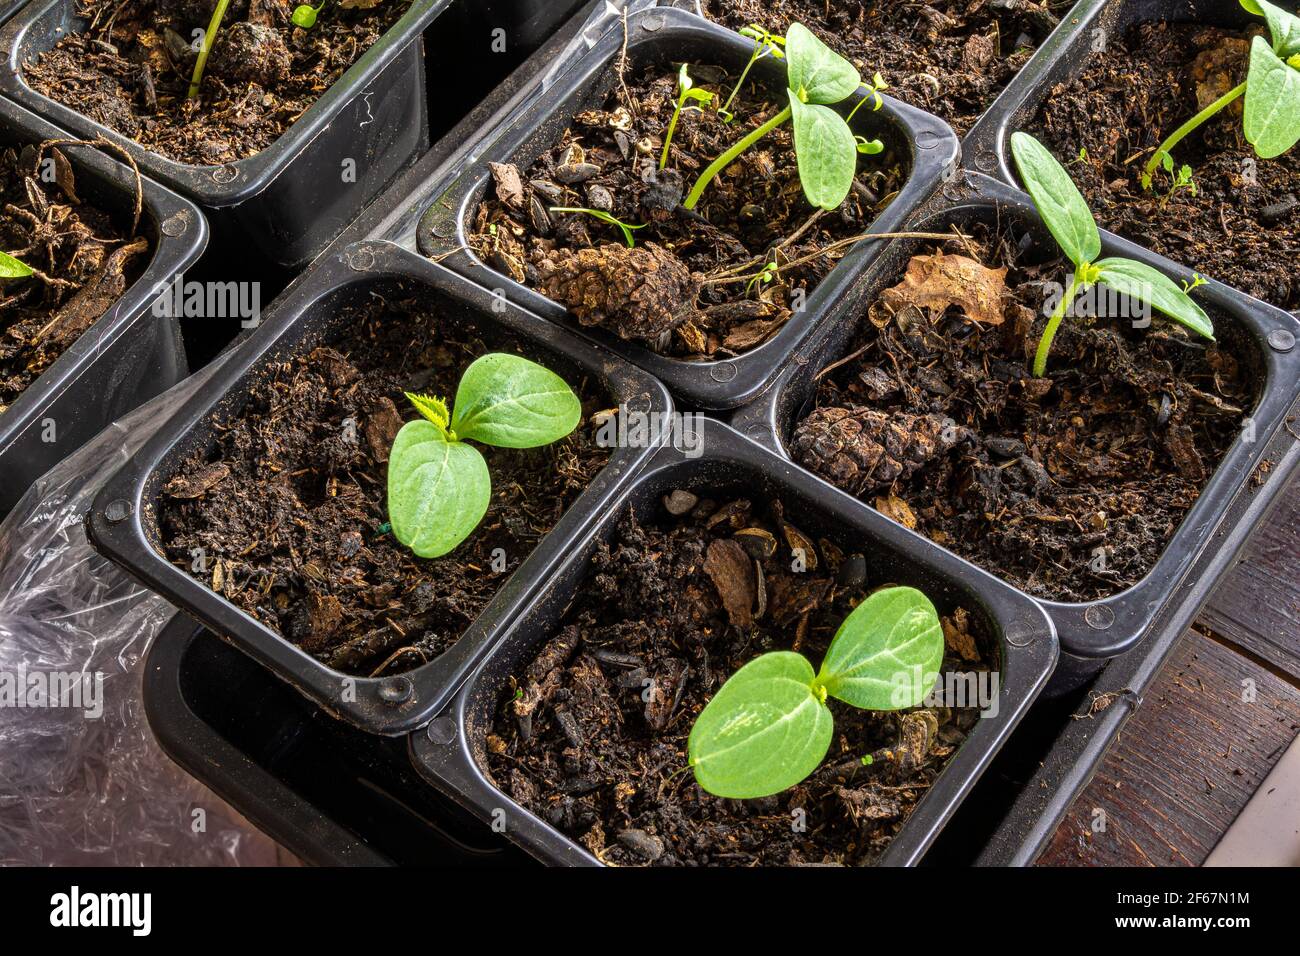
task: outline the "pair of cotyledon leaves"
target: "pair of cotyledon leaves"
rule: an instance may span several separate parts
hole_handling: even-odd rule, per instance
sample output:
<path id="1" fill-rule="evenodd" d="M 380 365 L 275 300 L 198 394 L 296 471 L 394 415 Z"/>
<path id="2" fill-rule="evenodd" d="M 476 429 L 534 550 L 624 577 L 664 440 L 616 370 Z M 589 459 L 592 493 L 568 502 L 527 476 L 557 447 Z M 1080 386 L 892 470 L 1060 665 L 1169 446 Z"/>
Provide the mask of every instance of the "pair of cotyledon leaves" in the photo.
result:
<path id="1" fill-rule="evenodd" d="M 829 106 L 845 101 L 864 85 L 855 67 L 824 44 L 802 24 L 793 23 L 787 33 L 785 52 L 789 103 L 792 114 L 796 158 L 801 184 L 811 205 L 829 210 L 837 208 L 849 194 L 856 171 L 858 143 L 846 120 Z"/>
<path id="2" fill-rule="evenodd" d="M 1100 232 L 1086 202 L 1066 171 L 1044 146 L 1027 133 L 1016 132 L 1011 139 L 1012 153 L 1024 184 L 1047 227 L 1080 275 L 1080 284 L 1101 283 L 1120 293 L 1144 302 L 1202 335 L 1213 340 L 1213 324 L 1204 311 L 1184 290 L 1161 272 L 1134 260 L 1116 257 L 1096 261 L 1101 252 Z"/>
<path id="3" fill-rule="evenodd" d="M 1251 47 L 1243 123 L 1244 134 L 1261 158 L 1270 159 L 1289 151 L 1300 139 L 1300 18 L 1264 0 L 1241 0 L 1242 6 L 1250 12 L 1265 17 L 1273 44 L 1260 37 L 1254 37 Z"/>
<path id="4" fill-rule="evenodd" d="M 491 499 L 491 481 L 485 458 L 466 439 L 500 447 L 521 449 L 547 445 L 573 432 L 581 417 L 581 402 L 561 377 L 542 366 L 515 355 L 494 352 L 478 359 L 463 372 L 450 415 L 441 400 L 419 395 L 407 395 L 423 417 L 405 424 L 396 436 L 389 457 L 387 489 L 389 520 L 395 537 L 420 557 L 435 558 L 450 552 L 474 531 L 486 512 Z"/>
<path id="5" fill-rule="evenodd" d="M 893 710 L 916 706 L 924 699 L 942 664 L 944 641 L 938 614 L 924 593 L 909 587 L 889 587 L 872 594 L 842 622 L 817 673 L 804 655 L 787 651 L 764 654 L 739 669 L 723 685 L 696 719 L 688 739 L 689 763 L 701 788 L 720 797 L 739 799 L 759 798 L 783 791 L 807 777 L 823 761 L 833 738 L 833 718 L 825 700 L 830 696 L 861 709 Z"/>

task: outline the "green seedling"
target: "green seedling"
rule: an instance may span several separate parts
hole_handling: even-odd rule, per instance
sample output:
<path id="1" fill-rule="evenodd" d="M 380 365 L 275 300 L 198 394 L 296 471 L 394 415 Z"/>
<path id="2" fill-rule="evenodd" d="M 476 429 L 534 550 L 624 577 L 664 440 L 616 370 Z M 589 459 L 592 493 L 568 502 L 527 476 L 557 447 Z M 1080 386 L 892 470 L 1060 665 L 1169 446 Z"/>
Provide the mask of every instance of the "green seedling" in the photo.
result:
<path id="1" fill-rule="evenodd" d="M 301 4 L 294 9 L 291 15 L 291 20 L 293 24 L 303 29 L 310 29 L 315 25 L 318 15 L 328 0 L 323 0 L 320 4 L 314 7 L 309 4 Z"/>
<path id="2" fill-rule="evenodd" d="M 1012 152 L 1022 180 L 1049 231 L 1075 268 L 1061 301 L 1051 315 L 1039 343 L 1033 367 L 1034 377 L 1043 377 L 1053 338 L 1074 299 L 1091 286 L 1100 283 L 1119 293 L 1145 303 L 1210 340 L 1214 338 L 1213 326 L 1209 318 L 1184 290 L 1159 271 L 1130 259 L 1114 257 L 1095 262 L 1101 251 L 1100 234 L 1094 218 L 1068 173 L 1042 144 L 1026 133 L 1018 132 L 1012 136 Z"/>
<path id="3" fill-rule="evenodd" d="M 713 93 L 695 87 L 688 73 L 687 64 L 682 64 L 678 80 L 678 96 L 665 138 L 659 167 L 662 171 L 667 165 L 670 146 L 681 113 L 685 108 L 700 111 L 700 107 L 688 105 L 692 102 L 708 103 L 715 98 Z"/>
<path id="4" fill-rule="evenodd" d="M 755 40 L 755 47 L 750 59 L 740 75 L 735 87 L 726 101 L 719 109 L 719 113 L 723 115 L 725 122 L 731 122 L 735 116 L 729 112 L 731 105 L 742 88 L 747 77 L 754 64 L 769 55 L 777 59 L 784 59 L 783 48 L 786 42 L 785 38 L 772 34 L 757 24 L 752 24 L 741 29 L 740 34 Z"/>
<path id="5" fill-rule="evenodd" d="M 12 279 L 29 277 L 35 272 L 32 268 L 17 258 L 4 252 L 0 252 L 0 279 Z"/>
<path id="6" fill-rule="evenodd" d="M 452 414 L 442 399 L 406 393 L 423 418 L 406 423 L 398 433 L 390 451 L 387 483 L 388 515 L 394 537 L 421 558 L 435 558 L 449 553 L 471 534 L 483 518 L 491 499 L 491 479 L 485 459 L 467 440 L 499 447 L 520 449 L 548 445 L 571 433 L 581 418 L 581 402 L 561 378 L 544 367 L 515 355 L 493 352 L 478 359 L 466 369 L 458 385 Z"/>
<path id="7" fill-rule="evenodd" d="M 1192 167 L 1184 163 L 1175 174 L 1172 156 L 1166 153 L 1161 165 L 1170 176 L 1171 180 L 1170 188 L 1161 203 L 1162 209 L 1179 190 L 1187 190 L 1193 198 L 1198 194 L 1198 188 L 1194 180 Z"/>
<path id="8" fill-rule="evenodd" d="M 764 265 L 761 271 L 753 275 L 748 281 L 745 288 L 745 296 L 751 295 L 755 287 L 759 285 L 768 285 L 773 281 L 779 273 L 779 265 L 774 261 L 770 261 Z"/>
<path id="9" fill-rule="evenodd" d="M 726 681 L 697 717 L 688 739 L 688 762 L 700 787 L 716 796 L 733 799 L 751 799 L 773 795 L 800 783 L 820 765 L 833 738 L 833 716 L 826 702 L 829 696 L 860 709 L 886 711 L 914 707 L 923 701 L 942 665 L 944 641 L 938 614 L 927 596 L 911 587 L 890 587 L 873 593 L 842 622 L 817 673 L 804 655 L 786 650 L 764 654 L 742 667 Z"/>
<path id="10" fill-rule="evenodd" d="M 214 44 L 219 29 L 230 0 L 218 0 L 214 10 L 207 30 L 204 35 L 187 94 L 187 98 L 192 99 L 197 97 L 202 77 L 209 54 Z"/>
<path id="11" fill-rule="evenodd" d="M 856 170 L 858 143 L 846 120 L 829 106 L 845 101 L 863 86 L 860 75 L 851 63 L 834 53 L 801 24 L 794 23 L 787 34 L 785 49 L 789 105 L 745 136 L 706 168 L 695 183 L 683 204 L 687 210 L 694 209 L 710 182 L 747 150 L 769 133 L 793 120 L 794 143 L 800 179 L 806 196 L 813 206 L 828 210 L 838 207 L 849 193 Z"/>
<path id="12" fill-rule="evenodd" d="M 1272 44 L 1257 35 L 1252 41 L 1246 81 L 1220 97 L 1181 126 L 1162 143 L 1146 164 L 1141 179 L 1144 188 L 1151 189 L 1155 172 L 1160 167 L 1173 174 L 1171 151 L 1190 134 L 1239 98 L 1245 96 L 1243 126 L 1245 137 L 1261 159 L 1272 159 L 1290 150 L 1300 138 L 1300 18 L 1264 0 L 1239 0 L 1246 11 L 1265 18 L 1271 35 Z"/>
<path id="13" fill-rule="evenodd" d="M 600 210 L 582 207 L 549 207 L 549 213 L 586 214 L 620 229 L 629 248 L 635 248 L 633 230 L 645 229 L 647 224 L 629 224 L 623 222 L 608 212 Z"/>

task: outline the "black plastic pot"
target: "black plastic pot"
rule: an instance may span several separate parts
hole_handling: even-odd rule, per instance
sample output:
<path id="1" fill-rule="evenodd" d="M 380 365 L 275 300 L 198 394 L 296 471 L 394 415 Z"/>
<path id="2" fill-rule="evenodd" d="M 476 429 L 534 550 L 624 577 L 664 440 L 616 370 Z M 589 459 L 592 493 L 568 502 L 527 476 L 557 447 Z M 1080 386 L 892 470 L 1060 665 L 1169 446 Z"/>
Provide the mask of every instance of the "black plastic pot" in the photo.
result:
<path id="1" fill-rule="evenodd" d="M 37 478 L 120 416 L 177 383 L 189 373 L 177 318 L 153 313 L 161 291 L 199 258 L 207 243 L 207 224 L 195 205 L 146 179 L 138 186 L 132 170 L 91 147 L 60 147 L 72 162 L 79 196 L 129 225 L 139 188 L 143 193 L 141 228 L 151 244 L 148 265 L 127 291 L 0 416 L 0 517 L 4 516 Z M 67 137 L 65 133 L 16 105 L 0 100 L 0 145 L 26 144 Z"/>
<path id="2" fill-rule="evenodd" d="M 128 149 L 144 173 L 198 203 L 210 216 L 216 237 L 254 248 L 260 256 L 287 268 L 298 268 L 319 253 L 395 176 L 429 146 L 421 34 L 452 0 L 414 0 L 406 14 L 273 144 L 252 157 L 221 166 L 188 166 L 147 151 L 130 139 L 34 91 L 22 76 L 23 63 L 54 46 L 66 33 L 84 30 L 88 24 L 75 15 L 75 0 L 35 0 L 0 31 L 4 62 L 0 70 L 0 93 L 85 139 L 102 135 Z M 356 163 L 356 182 L 342 182 L 343 163 L 349 159 Z"/>
<path id="3" fill-rule="evenodd" d="M 493 270 L 468 250 L 466 226 L 491 183 L 487 162 L 512 162 L 524 169 L 557 141 L 576 114 L 601 102 L 616 80 L 613 64 L 622 56 L 623 30 L 607 29 L 588 52 L 562 72 L 548 89 L 510 117 L 477 158 L 440 191 L 418 227 L 419 250 L 485 287 L 503 290 L 505 297 L 604 345 L 660 378 L 683 401 L 702 408 L 727 409 L 748 401 L 768 385 L 792 353 L 821 324 L 828 308 L 850 289 L 863 264 L 878 251 L 878 243 L 866 240 L 856 245 L 807 297 L 804 311 L 791 319 L 770 341 L 734 359 L 694 362 L 663 356 L 601 330 L 581 327 L 562 305 Z M 941 120 L 887 97 L 881 111 L 858 113 L 894 155 L 910 158 L 911 172 L 904 187 L 872 226 L 873 233 L 893 232 L 954 168 L 959 149 L 955 135 Z M 736 34 L 681 10 L 655 8 L 629 15 L 627 51 L 631 69 L 652 63 L 704 61 L 743 66 L 751 55 L 752 43 Z M 771 57 L 759 62 L 751 75 L 773 84 L 784 82 L 784 68 Z"/>
<path id="4" fill-rule="evenodd" d="M 256 662 L 223 642 L 179 612 L 152 643 L 143 669 L 143 702 L 149 727 L 163 752 L 302 861 L 323 866 L 403 864 L 473 866 L 513 864 L 526 858 L 424 784 L 411 767 L 403 741 L 375 737 L 328 718 Z"/>
<path id="5" fill-rule="evenodd" d="M 593 855 L 505 795 L 489 779 L 484 762 L 485 742 L 506 680 L 524 669 L 551 634 L 589 575 L 589 560 L 600 540 L 608 540 L 629 508 L 646 522 L 653 520 L 664 494 L 677 488 L 742 489 L 748 498 L 765 492 L 780 496 L 792 521 L 815 538 L 821 536 L 867 553 L 869 580 L 909 585 L 922 589 L 944 614 L 960 604 L 977 617 L 977 630 L 1000 661 L 1001 687 L 998 715 L 982 718 L 904 825 L 881 860 L 884 865 L 911 865 L 917 862 L 1045 684 L 1057 657 L 1057 643 L 1049 620 L 1033 601 L 940 549 L 921 540 L 849 496 L 816 481 L 784 459 L 771 454 L 715 420 L 704 419 L 700 430 L 702 455 L 693 458 L 672 447 L 664 447 L 639 477 L 605 504 L 601 518 L 572 543 L 564 561 L 551 572 L 544 588 L 535 592 L 495 649 L 480 663 L 448 710 L 410 737 L 415 766 L 435 786 L 499 829 L 504 812 L 504 834 L 543 862 L 558 865 L 597 865 Z"/>
<path id="6" fill-rule="evenodd" d="M 490 294 L 417 255 L 383 242 L 357 244 L 318 264 L 311 277 L 286 296 L 214 374 L 210 387 L 182 406 L 97 496 L 87 527 L 98 549 L 164 597 L 257 659 L 328 712 L 372 733 L 394 735 L 422 725 L 443 706 L 475 664 L 489 651 L 523 603 L 568 552 L 571 540 L 601 513 L 603 500 L 626 483 L 649 458 L 654 448 L 615 448 L 606 466 L 541 543 L 508 580 L 457 643 L 439 657 L 401 676 L 354 679 L 321 663 L 171 563 L 159 551 L 155 504 L 174 468 L 188 454 L 211 445 L 215 424 L 238 414 L 247 398 L 246 383 L 259 369 L 324 343 L 340 332 L 340 308 L 375 291 L 422 295 L 439 307 L 449 325 L 471 326 L 490 342 L 507 337 L 523 342 L 529 354 L 571 381 L 584 377 L 610 395 L 610 404 L 648 412 L 669 412 L 672 403 L 661 384 L 600 348 L 573 337 L 517 307 L 498 302 Z"/>
<path id="7" fill-rule="evenodd" d="M 1052 838 L 1077 795 L 1086 787 L 1181 638 L 1199 613 L 1199 603 L 1172 603 L 1153 624 L 1146 639 L 1138 647 L 1109 662 L 1057 736 L 1049 752 L 1027 777 L 1006 815 L 978 857 L 979 866 L 1031 865 Z M 1230 504 L 1214 547 L 1205 550 L 1188 574 L 1189 582 L 1217 580 L 1232 568 L 1253 530 L 1261 526 L 1280 500 L 1277 494 L 1248 482 Z M 1287 427 L 1276 432 L 1263 453 L 1273 465 L 1270 482 L 1284 488 L 1300 474 L 1300 439 Z M 1095 700 L 1113 695 L 1113 703 L 1094 714 Z M 1287 417 L 1300 415 L 1299 402 Z"/>
<path id="8" fill-rule="evenodd" d="M 1014 171 L 1009 148 L 1011 135 L 1032 123 L 1053 87 L 1069 80 L 1083 67 L 1094 44 L 1102 42 L 1108 37 L 1121 35 L 1136 25 L 1149 22 L 1194 23 L 1233 29 L 1263 26 L 1263 20 L 1246 12 L 1237 0 L 1080 0 L 1070 16 L 1035 55 L 971 130 L 964 141 L 964 164 L 1019 189 L 1021 180 Z M 1295 2 L 1276 0 L 1283 7 L 1295 8 Z"/>
<path id="9" fill-rule="evenodd" d="M 1253 474 L 1261 483 L 1254 494 L 1275 495 L 1284 487 L 1275 474 L 1256 473 L 1270 436 L 1281 427 L 1288 411 L 1300 392 L 1300 350 L 1295 347 L 1300 325 L 1292 316 L 1212 281 L 1197 290 L 1197 297 L 1213 314 L 1219 337 L 1234 336 L 1257 362 L 1259 397 L 1250 417 L 1255 423 L 1254 439 L 1238 438 L 1150 572 L 1138 583 L 1117 595 L 1084 604 L 1040 600 L 1054 621 L 1062 645 L 1062 661 L 1053 681 L 1053 690 L 1069 689 L 1092 676 L 1105 660 L 1127 651 L 1140 641 L 1158 615 L 1172 603 L 1200 607 L 1214 586 L 1214 579 L 1188 580 L 1188 570 L 1206 547 L 1220 547 L 1225 508 Z M 735 414 L 731 423 L 746 435 L 787 456 L 785 442 L 812 399 L 818 372 L 845 355 L 865 312 L 857 303 L 846 303 L 834 311 L 827 323 L 828 333 L 796 355 L 769 393 Z M 1015 221 L 1049 259 L 1056 253 L 1027 195 L 987 177 L 967 173 L 960 184 L 949 184 L 912 224 L 918 231 L 939 232 L 974 222 Z M 862 286 L 871 299 L 896 282 L 921 242 L 903 239 L 892 243 L 870 267 Z M 1103 230 L 1103 254 L 1137 259 L 1181 281 L 1191 281 L 1191 272 Z"/>

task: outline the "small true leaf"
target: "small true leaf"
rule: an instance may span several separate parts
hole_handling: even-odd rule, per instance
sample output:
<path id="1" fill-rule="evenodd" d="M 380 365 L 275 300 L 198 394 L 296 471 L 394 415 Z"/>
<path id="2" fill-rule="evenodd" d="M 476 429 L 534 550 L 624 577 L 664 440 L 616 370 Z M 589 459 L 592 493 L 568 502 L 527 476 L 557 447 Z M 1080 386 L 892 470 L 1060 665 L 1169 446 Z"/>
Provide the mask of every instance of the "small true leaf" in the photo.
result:
<path id="1" fill-rule="evenodd" d="M 1300 140 L 1300 71 L 1281 60 L 1261 37 L 1255 37 L 1252 43 L 1243 125 L 1246 137 L 1261 158 L 1270 159 L 1285 153 Z"/>
<path id="2" fill-rule="evenodd" d="M 317 18 L 317 10 L 308 4 L 303 4 L 296 7 L 291 14 L 291 20 L 297 26 L 304 29 L 309 29 L 314 26 Z"/>
<path id="3" fill-rule="evenodd" d="M 830 695 L 860 708 L 878 710 L 892 710 L 915 706 L 921 702 L 930 688 L 924 685 L 927 677 L 938 674 L 942 664 L 944 643 L 941 625 L 935 607 L 921 591 L 906 587 L 893 587 L 877 591 L 855 609 L 840 625 L 823 661 L 817 679 Z"/>
<path id="4" fill-rule="evenodd" d="M 791 91 L 804 102 L 815 104 L 832 104 L 841 102 L 853 94 L 862 85 L 860 75 L 853 65 L 830 49 L 802 24 L 796 22 L 791 25 L 786 37 L 786 51 L 788 67 L 788 84 Z"/>
<path id="5" fill-rule="evenodd" d="M 561 377 L 542 366 L 516 355 L 493 353 L 481 357 L 468 367 L 461 378 L 454 403 L 451 427 L 456 437 L 508 448 L 529 448 L 549 444 L 569 434 L 577 425 L 581 416 L 581 402 Z"/>
<path id="6" fill-rule="evenodd" d="M 1098 227 L 1084 199 L 1066 171 L 1044 146 L 1031 136 L 1022 132 L 1015 132 L 1011 141 L 1012 151 L 1023 182 L 1049 230 L 1067 256 L 1076 266 L 1093 260 L 1100 254 L 1101 245 Z"/>
<path id="7" fill-rule="evenodd" d="M 476 448 L 458 441 L 448 441 L 444 433 L 431 421 L 418 420 L 406 423 L 399 432 L 390 451 L 387 486 L 388 512 L 394 536 L 417 555 L 426 558 L 439 557 L 451 551 L 471 534 L 486 513 L 491 497 L 491 481 L 486 462 Z"/>
<path id="8" fill-rule="evenodd" d="M 856 170 L 857 142 L 851 130 L 843 118 L 828 106 L 802 103 L 791 89 L 790 94 L 796 155 L 800 179 L 806 196 L 813 206 L 832 211 L 842 203 L 850 191 Z"/>
<path id="9" fill-rule="evenodd" d="M 688 740 L 689 762 L 701 787 L 718 796 L 735 799 L 757 798 L 780 792 L 800 782 L 822 762 L 833 738 L 832 715 L 812 686 L 813 668 L 806 658 L 792 651 L 766 653 L 742 667 L 725 682 L 696 719 Z"/>
<path id="10" fill-rule="evenodd" d="M 7 279 L 28 277 L 33 274 L 33 269 L 18 259 L 4 252 L 0 252 L 0 278 Z"/>
<path id="11" fill-rule="evenodd" d="M 1209 339 L 1214 340 L 1214 332 L 1211 320 L 1196 302 L 1173 281 L 1159 271 L 1136 261 L 1122 258 L 1109 258 L 1096 263 L 1098 281 L 1120 293 L 1149 304 L 1159 311 Z"/>

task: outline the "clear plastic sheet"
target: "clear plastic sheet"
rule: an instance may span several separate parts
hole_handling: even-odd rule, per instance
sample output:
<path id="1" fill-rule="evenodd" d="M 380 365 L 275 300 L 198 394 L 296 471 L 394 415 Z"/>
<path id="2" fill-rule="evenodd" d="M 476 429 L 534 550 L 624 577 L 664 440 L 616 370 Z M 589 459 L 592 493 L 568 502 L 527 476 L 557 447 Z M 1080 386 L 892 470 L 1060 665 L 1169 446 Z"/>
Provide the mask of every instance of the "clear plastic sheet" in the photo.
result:
<path id="1" fill-rule="evenodd" d="M 0 525 L 0 865 L 81 865 L 104 866 L 273 864 L 287 856 L 222 800 L 170 761 L 157 746 L 146 720 L 141 693 L 141 669 L 149 645 L 176 610 L 164 600 L 146 591 L 90 547 L 81 522 L 103 482 L 137 449 L 169 412 L 208 380 L 207 369 L 123 419 L 47 473 Z"/>

